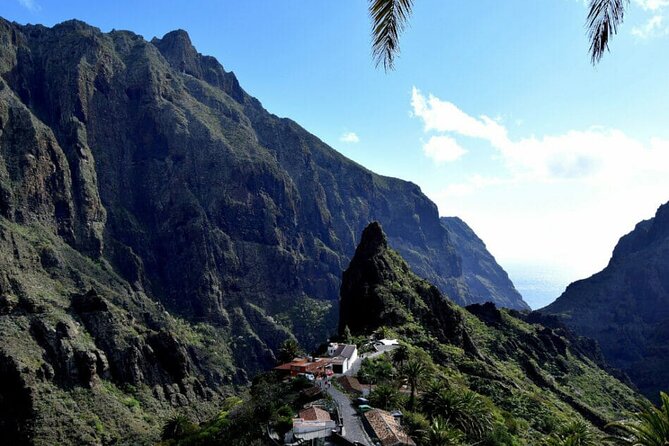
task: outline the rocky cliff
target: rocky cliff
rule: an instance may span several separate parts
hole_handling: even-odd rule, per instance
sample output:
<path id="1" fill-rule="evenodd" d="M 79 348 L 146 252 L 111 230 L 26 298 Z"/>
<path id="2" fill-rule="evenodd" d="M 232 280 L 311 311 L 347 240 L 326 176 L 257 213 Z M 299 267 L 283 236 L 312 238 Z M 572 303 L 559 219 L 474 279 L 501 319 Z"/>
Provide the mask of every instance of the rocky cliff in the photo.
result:
<path id="1" fill-rule="evenodd" d="M 665 204 L 658 209 L 654 218 L 639 223 L 634 230 L 620 239 L 606 268 L 589 278 L 569 285 L 564 293 L 553 303 L 539 311 L 560 316 L 566 324 L 582 335 L 594 338 L 598 341 L 605 357 L 612 365 L 623 370 L 643 393 L 650 398 L 657 398 L 659 390 L 665 390 L 669 377 L 669 278 L 669 204 Z"/>
<path id="2" fill-rule="evenodd" d="M 517 310 L 529 310 L 530 308 L 516 289 L 505 270 L 500 266 L 492 255 L 487 249 L 485 244 L 465 222 L 457 217 L 442 217 L 441 221 L 447 230 L 452 243 L 461 260 L 463 276 L 473 300 L 477 302 L 484 302 L 488 301 L 496 303 L 496 305 Z"/>
<path id="3" fill-rule="evenodd" d="M 336 309 L 340 273 L 355 249 L 355 235 L 371 220 L 382 221 L 392 242 L 417 272 L 461 304 L 497 299 L 494 290 L 487 296 L 471 292 L 462 273 L 462 262 L 438 217 L 437 208 L 414 184 L 377 175 L 348 160 L 291 121 L 267 113 L 258 101 L 244 92 L 233 73 L 225 71 L 215 59 L 198 54 L 185 31 L 175 31 L 149 42 L 127 31 L 105 33 L 75 20 L 51 28 L 18 25 L 2 21 L 0 25 L 0 64 L 2 104 L 2 164 L 0 170 L 0 209 L 3 217 L 21 224 L 39 222 L 87 257 L 107 259 L 126 280 L 182 317 L 229 327 L 235 316 L 266 327 L 279 320 L 309 346 L 334 328 Z M 321 319 L 312 325 L 298 310 L 306 307 Z M 271 341 L 260 332 L 259 341 L 268 345 Z M 521 306 L 519 302 L 497 302 L 504 305 Z M 249 310 L 251 304 L 265 313 Z"/>
<path id="4" fill-rule="evenodd" d="M 154 435 L 163 415 L 177 407 L 206 416 L 229 386 L 247 383 L 250 377 L 274 363 L 274 353 L 282 341 L 295 335 L 308 349 L 335 331 L 340 275 L 355 250 L 357 235 L 371 219 L 382 221 L 392 243 L 408 260 L 414 270 L 462 305 L 476 301 L 462 273 L 462 262 L 438 216 L 436 206 L 412 183 L 379 176 L 342 156 L 292 121 L 269 114 L 214 58 L 198 54 L 185 31 L 175 31 L 149 42 L 129 31 L 104 32 L 76 20 L 54 26 L 20 25 L 0 19 L 0 282 L 0 378 L 1 409 L 0 434 L 17 442 L 92 444 L 130 438 L 133 444 Z"/>
<path id="5" fill-rule="evenodd" d="M 372 223 L 364 231 L 355 254 L 343 276 L 341 292 L 340 333 L 356 336 L 394 336 L 411 347 L 425 351 L 436 366 L 429 373 L 431 379 L 445 380 L 449 387 L 464 393 L 472 390 L 489 398 L 492 403 L 485 412 L 502 413 L 507 425 L 516 425 L 521 419 L 525 426 L 510 434 L 516 439 L 504 444 L 543 444 L 542 438 L 559 429 L 560 424 L 583 419 L 599 430 L 634 407 L 637 396 L 634 391 L 605 371 L 601 355 L 595 342 L 577 336 L 562 326 L 555 318 L 511 310 L 499 309 L 492 303 L 470 305 L 464 309 L 454 304 L 435 287 L 413 273 L 410 267 L 391 246 L 379 223 Z"/>

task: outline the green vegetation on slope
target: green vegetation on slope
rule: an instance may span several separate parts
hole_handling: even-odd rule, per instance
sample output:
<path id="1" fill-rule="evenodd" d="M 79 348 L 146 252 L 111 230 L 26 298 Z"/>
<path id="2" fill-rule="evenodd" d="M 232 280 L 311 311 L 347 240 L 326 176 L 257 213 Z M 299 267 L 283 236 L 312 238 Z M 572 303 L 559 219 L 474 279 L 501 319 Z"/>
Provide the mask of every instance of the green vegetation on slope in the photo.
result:
<path id="1" fill-rule="evenodd" d="M 573 422 L 583 422 L 594 437 L 602 439 L 605 425 L 634 410 L 638 398 L 634 391 L 604 371 L 598 364 L 598 352 L 592 349 L 592 344 L 561 329 L 553 329 L 529 322 L 529 318 L 521 313 L 498 309 L 492 304 L 472 305 L 464 309 L 453 304 L 435 288 L 413 274 L 401 257 L 390 248 L 379 225 L 373 223 L 365 229 L 361 242 L 343 280 L 340 327 L 348 327 L 354 336 L 381 334 L 398 338 L 404 342 L 411 358 L 422 361 L 433 379 L 419 383 L 417 411 L 421 416 L 459 430 L 466 441 L 475 442 L 485 440 L 496 444 L 536 444 L 563 436 Z M 393 400 L 386 386 L 401 381 L 406 370 L 387 356 L 363 363 L 360 374 L 363 380 L 385 384 L 382 395 L 371 395 L 382 401 Z M 457 407 L 465 407 L 468 412 L 459 415 Z M 495 443 L 489 438 L 508 439 Z M 475 420 L 483 425 L 468 425 Z"/>
<path id="2" fill-rule="evenodd" d="M 577 333 L 597 340 L 607 361 L 613 366 L 623 370 L 646 397 L 656 399 L 659 392 L 665 390 L 669 377 L 669 283 L 669 203 L 659 208 L 654 218 L 638 224 L 633 231 L 620 239 L 606 268 L 591 277 L 571 284 L 555 302 L 539 312 L 556 315 Z"/>

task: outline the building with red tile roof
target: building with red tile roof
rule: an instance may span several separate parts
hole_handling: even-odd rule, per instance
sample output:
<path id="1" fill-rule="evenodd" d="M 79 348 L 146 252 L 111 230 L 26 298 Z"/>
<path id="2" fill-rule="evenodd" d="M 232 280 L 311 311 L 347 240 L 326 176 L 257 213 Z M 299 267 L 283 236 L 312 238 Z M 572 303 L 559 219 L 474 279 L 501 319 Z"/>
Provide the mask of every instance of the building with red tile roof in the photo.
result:
<path id="1" fill-rule="evenodd" d="M 331 421 L 331 416 L 328 412 L 318 407 L 313 406 L 306 409 L 301 410 L 298 417 L 306 421 Z"/>
<path id="2" fill-rule="evenodd" d="M 331 368 L 331 364 L 332 360 L 329 358 L 296 358 L 292 361 L 275 367 L 274 370 L 288 373 L 292 376 L 297 376 L 301 374 L 312 374 L 316 376 L 324 376 Z"/>
<path id="3" fill-rule="evenodd" d="M 377 408 L 364 413 L 363 417 L 364 423 L 372 437 L 377 438 L 381 446 L 416 446 L 414 441 L 406 434 L 395 417 L 390 413 Z"/>

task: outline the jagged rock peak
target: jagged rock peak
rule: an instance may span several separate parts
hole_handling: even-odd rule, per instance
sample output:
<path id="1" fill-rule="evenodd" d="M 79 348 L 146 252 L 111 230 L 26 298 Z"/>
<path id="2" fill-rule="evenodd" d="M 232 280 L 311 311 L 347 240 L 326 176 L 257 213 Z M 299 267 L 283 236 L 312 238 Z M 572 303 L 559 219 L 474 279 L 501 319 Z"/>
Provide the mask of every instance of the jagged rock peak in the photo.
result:
<path id="1" fill-rule="evenodd" d="M 590 277 L 570 284 L 562 295 L 554 302 L 540 311 L 560 317 L 564 323 L 578 334 L 592 338 L 599 342 L 603 355 L 612 366 L 622 369 L 643 394 L 650 398 L 656 398 L 660 390 L 664 389 L 669 378 L 669 349 L 666 341 L 669 337 L 669 254 L 669 202 L 659 208 L 654 218 L 637 223 L 635 229 L 620 239 L 606 268 Z"/>
<path id="2" fill-rule="evenodd" d="M 360 242 L 356 250 L 356 256 L 369 257 L 383 250 L 387 249 L 388 245 L 387 238 L 380 223 L 376 221 L 369 224 L 363 231 Z"/>
<path id="3" fill-rule="evenodd" d="M 185 30 L 178 29 L 165 34 L 162 39 L 155 38 L 150 42 L 158 48 L 161 53 L 174 69 L 198 78 L 202 77 L 202 73 L 199 61 L 199 55 L 192 43 L 189 35 Z"/>
<path id="4" fill-rule="evenodd" d="M 621 238 L 615 248 L 612 257 L 613 262 L 617 261 L 635 252 L 637 252 L 669 236 L 669 203 L 666 203 L 659 207 L 654 218 L 640 222 L 636 225 L 634 230 Z"/>

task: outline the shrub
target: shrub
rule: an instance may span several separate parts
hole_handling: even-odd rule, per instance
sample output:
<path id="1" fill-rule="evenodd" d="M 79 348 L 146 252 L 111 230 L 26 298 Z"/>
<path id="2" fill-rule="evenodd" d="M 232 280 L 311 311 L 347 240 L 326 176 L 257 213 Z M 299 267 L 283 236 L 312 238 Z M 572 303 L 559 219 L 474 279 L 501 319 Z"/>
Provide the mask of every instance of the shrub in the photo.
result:
<path id="1" fill-rule="evenodd" d="M 459 389 L 455 390 L 447 387 L 440 382 L 431 384 L 421 399 L 423 411 L 430 414 L 434 417 L 441 417 L 473 439 L 481 441 L 493 430 L 493 423 L 494 419 L 492 409 L 482 396 L 468 389 Z"/>
<path id="2" fill-rule="evenodd" d="M 370 393 L 369 398 L 370 403 L 373 407 L 377 407 L 386 410 L 391 410 L 396 409 L 403 405 L 403 400 L 402 396 L 396 388 L 390 384 L 380 384 Z"/>
<path id="3" fill-rule="evenodd" d="M 192 422 L 189 418 L 181 414 L 177 414 L 166 421 L 162 428 L 161 437 L 164 440 L 179 439 L 192 434 L 198 430 L 198 426 Z"/>
<path id="4" fill-rule="evenodd" d="M 375 384 L 394 381 L 396 378 L 397 372 L 390 359 L 386 355 L 382 355 L 373 359 L 366 358 L 362 361 L 360 369 L 358 373 L 358 377 L 363 384 Z"/>

